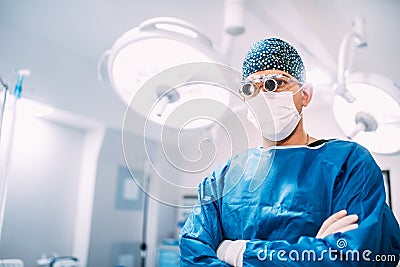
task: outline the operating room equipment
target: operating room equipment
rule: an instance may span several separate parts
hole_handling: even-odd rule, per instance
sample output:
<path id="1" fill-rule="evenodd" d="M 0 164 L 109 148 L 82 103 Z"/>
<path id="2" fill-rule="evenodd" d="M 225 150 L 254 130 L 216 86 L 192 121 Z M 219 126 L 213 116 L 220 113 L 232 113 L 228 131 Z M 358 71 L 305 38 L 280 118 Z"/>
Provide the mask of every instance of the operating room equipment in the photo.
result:
<path id="1" fill-rule="evenodd" d="M 349 102 L 354 102 L 355 100 L 351 93 L 347 90 L 346 85 L 346 77 L 351 66 L 352 61 L 354 54 L 355 47 L 362 48 L 367 46 L 367 42 L 365 30 L 365 20 L 361 17 L 355 17 L 353 21 L 351 31 L 344 36 L 341 42 L 339 53 L 338 61 L 337 82 L 335 86 L 335 90 L 336 94 L 340 95 Z"/>
<path id="2" fill-rule="evenodd" d="M 44 255 L 36 262 L 38 267 L 80 267 L 79 261 L 76 257 L 70 256 L 59 256 L 56 254 L 54 252 L 52 257 L 47 257 Z"/>
<path id="3" fill-rule="evenodd" d="M 223 35 L 220 46 L 216 47 L 208 37 L 203 34 L 193 25 L 180 19 L 169 17 L 152 18 L 143 22 L 138 26 L 128 31 L 115 41 L 111 49 L 104 52 L 98 63 L 98 77 L 101 82 L 114 90 L 127 105 L 131 104 L 132 98 L 138 91 L 150 78 L 166 69 L 183 64 L 193 62 L 216 62 L 229 64 L 234 38 L 244 33 L 245 29 L 244 23 L 245 9 L 245 0 L 224 0 L 224 22 Z M 138 105 L 132 105 L 132 108 L 151 121 L 160 122 L 160 116 L 169 108 L 174 109 L 186 100 L 179 91 L 164 94 L 177 84 L 162 83 L 166 90 L 160 93 L 159 86 L 155 85 L 156 90 L 150 97 L 153 102 L 159 101 L 156 107 L 155 116 L 144 114 Z M 229 101 L 229 95 L 214 95 L 213 98 Z M 188 90 L 183 90 L 191 98 L 195 97 L 195 92 Z M 184 79 L 189 82 L 192 77 L 188 76 Z"/>
<path id="4" fill-rule="evenodd" d="M 334 96 L 333 103 L 333 113 L 337 123 L 345 136 L 363 145 L 375 153 L 390 154 L 400 151 L 400 140 L 397 138 L 400 133 L 400 90 L 396 83 L 384 76 L 374 73 L 369 73 L 355 72 L 350 74 L 347 80 L 347 88 L 355 98 L 354 102 L 350 103 L 342 97 L 338 95 Z"/>
<path id="5" fill-rule="evenodd" d="M 8 89 L 9 87 L 7 83 L 0 77 L 0 86 L 1 84 L 0 91 L 0 111 L 0 137 L 1 135 L 1 131 L 4 111 L 5 109 L 5 105 L 4 105 L 6 101 Z"/>
<path id="6" fill-rule="evenodd" d="M 365 23 L 362 17 L 356 17 L 353 22 L 351 31 L 344 36 L 341 42 L 338 59 L 337 82 L 334 86 L 335 94 L 333 102 L 333 110 L 336 121 L 340 128 L 348 139 L 356 141 L 365 146 L 372 151 L 377 153 L 388 154 L 400 151 L 400 142 L 397 137 L 400 133 L 400 91 L 397 83 L 379 74 L 374 73 L 352 72 L 351 66 L 356 48 L 362 48 L 367 46 L 365 30 Z"/>
<path id="7" fill-rule="evenodd" d="M 148 191 L 150 183 L 150 163 L 146 160 L 144 164 L 143 183 L 144 197 L 143 211 L 142 224 L 142 228 L 141 237 L 142 241 L 140 247 L 141 267 L 146 267 L 147 249 L 148 249 L 147 244 L 147 226 L 148 214 L 149 200 Z"/>
<path id="8" fill-rule="evenodd" d="M 172 89 L 161 87 L 158 91 L 157 93 L 159 101 L 155 107 L 157 116 L 162 116 L 167 105 L 172 103 L 178 101 L 180 97 L 178 92 L 173 87 Z"/>
<path id="9" fill-rule="evenodd" d="M 111 49 L 107 50 L 99 60 L 98 69 L 99 80 L 104 84 L 114 89 L 123 102 L 129 105 L 134 95 L 147 80 L 156 74 L 164 70 L 174 66 L 190 62 L 202 61 L 203 62 L 217 62 L 221 60 L 212 43 L 206 36 L 201 33 L 192 25 L 182 20 L 174 18 L 163 17 L 146 20 L 137 27 L 127 32 L 118 39 L 114 44 Z M 170 85 L 167 78 L 162 85 Z M 159 47 L 165 47 L 161 51 Z M 155 94 L 159 94 L 158 90 Z"/>
<path id="10" fill-rule="evenodd" d="M 1 108 L 2 112 L 1 115 L 2 117 L 0 127 L 0 242 L 1 240 L 1 234 L 3 225 L 5 208 L 6 203 L 7 185 L 7 174 L 12 142 L 14 129 L 15 118 L 17 106 L 17 100 L 21 97 L 22 91 L 23 78 L 30 75 L 30 71 L 23 69 L 17 69 L 15 73 L 17 77 L 17 81 L 13 91 L 5 90 L 4 95 L 4 101 Z"/>
<path id="11" fill-rule="evenodd" d="M 348 136 L 349 139 L 353 139 L 358 133 L 363 131 L 367 132 L 371 132 L 376 131 L 377 127 L 377 123 L 375 119 L 371 114 L 361 111 L 357 113 L 355 117 L 356 127 Z"/>
<path id="12" fill-rule="evenodd" d="M 0 267 L 24 267 L 24 264 L 22 260 L 18 259 L 0 259 Z"/>

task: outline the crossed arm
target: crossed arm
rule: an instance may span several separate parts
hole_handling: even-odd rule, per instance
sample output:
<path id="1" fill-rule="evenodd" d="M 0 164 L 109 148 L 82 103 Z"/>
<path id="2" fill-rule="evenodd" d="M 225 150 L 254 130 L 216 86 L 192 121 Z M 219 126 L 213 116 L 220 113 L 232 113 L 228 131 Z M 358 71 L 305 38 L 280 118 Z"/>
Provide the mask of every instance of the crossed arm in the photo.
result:
<path id="1" fill-rule="evenodd" d="M 324 238 L 329 235 L 336 233 L 343 233 L 357 228 L 358 226 L 357 222 L 359 217 L 356 214 L 348 215 L 346 210 L 342 210 L 334 214 L 324 221 L 315 238 Z M 218 258 L 225 263 L 235 267 L 243 267 L 243 254 L 245 250 L 246 246 L 246 240 L 237 240 L 233 241 L 229 240 L 223 240 L 220 244 L 216 252 Z"/>

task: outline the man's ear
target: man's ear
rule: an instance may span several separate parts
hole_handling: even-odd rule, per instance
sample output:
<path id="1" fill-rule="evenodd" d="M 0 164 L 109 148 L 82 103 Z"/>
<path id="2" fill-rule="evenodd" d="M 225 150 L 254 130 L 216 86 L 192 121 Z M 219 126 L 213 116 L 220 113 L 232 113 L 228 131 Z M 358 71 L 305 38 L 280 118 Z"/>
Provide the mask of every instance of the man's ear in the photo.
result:
<path id="1" fill-rule="evenodd" d="M 302 94 L 302 103 L 304 107 L 308 106 L 312 98 L 313 94 L 313 85 L 308 83 L 307 83 L 303 85 Z"/>

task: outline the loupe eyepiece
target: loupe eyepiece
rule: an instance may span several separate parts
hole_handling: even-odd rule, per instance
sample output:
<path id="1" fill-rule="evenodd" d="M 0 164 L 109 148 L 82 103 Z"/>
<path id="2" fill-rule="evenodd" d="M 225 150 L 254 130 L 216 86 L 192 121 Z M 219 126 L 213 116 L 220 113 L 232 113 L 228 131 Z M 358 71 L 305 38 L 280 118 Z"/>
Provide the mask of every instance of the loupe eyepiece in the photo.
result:
<path id="1" fill-rule="evenodd" d="M 274 79 L 266 79 L 264 83 L 264 87 L 266 91 L 271 91 L 271 92 L 276 90 L 278 85 L 277 81 Z"/>
<path id="2" fill-rule="evenodd" d="M 243 83 L 241 89 L 239 91 L 241 95 L 245 98 L 250 98 L 254 97 L 257 93 L 257 89 L 253 83 L 247 82 L 245 83 Z"/>

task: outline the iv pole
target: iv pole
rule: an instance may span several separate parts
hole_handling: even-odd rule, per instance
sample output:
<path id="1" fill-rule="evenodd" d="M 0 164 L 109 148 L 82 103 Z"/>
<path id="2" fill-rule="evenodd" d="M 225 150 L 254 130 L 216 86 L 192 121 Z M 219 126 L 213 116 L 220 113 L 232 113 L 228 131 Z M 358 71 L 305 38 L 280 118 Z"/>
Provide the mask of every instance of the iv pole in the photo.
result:
<path id="1" fill-rule="evenodd" d="M 17 101 L 21 96 L 22 90 L 22 85 L 24 77 L 30 75 L 30 70 L 16 70 L 17 78 L 17 82 L 15 86 L 14 91 L 8 91 L 8 85 L 0 78 L 0 83 L 4 88 L 4 96 L 1 103 L 0 124 L 0 243 L 1 241 L 1 237 L 4 218 L 5 206 L 6 202 L 7 186 L 7 174 L 12 142 L 15 120 Z"/>
<path id="2" fill-rule="evenodd" d="M 147 230 L 148 208 L 148 204 L 149 198 L 148 193 L 150 181 L 150 165 L 148 161 L 146 160 L 144 164 L 143 183 L 144 198 L 143 211 L 142 232 L 142 242 L 140 247 L 141 267 L 145 267 L 146 264 L 145 264 L 147 256 Z"/>
<path id="3" fill-rule="evenodd" d="M 1 96 L 3 95 L 0 95 L 1 98 L 0 101 L 3 101 L 1 102 L 0 113 L 0 144 L 1 142 L 1 135 L 2 125 L 3 117 L 5 109 L 5 105 L 7 97 L 8 89 L 9 88 L 7 83 L 3 81 L 3 80 L 0 76 L 0 84 L 3 88 L 2 90 L 0 87 L 0 93 L 5 95 Z"/>

